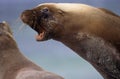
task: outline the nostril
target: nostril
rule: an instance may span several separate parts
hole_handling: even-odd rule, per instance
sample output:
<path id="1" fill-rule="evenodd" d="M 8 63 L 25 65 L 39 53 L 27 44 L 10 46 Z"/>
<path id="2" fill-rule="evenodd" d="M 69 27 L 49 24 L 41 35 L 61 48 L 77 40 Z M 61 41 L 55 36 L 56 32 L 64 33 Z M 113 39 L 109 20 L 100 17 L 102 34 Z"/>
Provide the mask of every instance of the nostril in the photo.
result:
<path id="1" fill-rule="evenodd" d="M 29 11 L 24 11 L 21 15 L 20 17 L 23 22 L 27 23 L 29 20 L 30 13 L 27 12 Z"/>
<path id="2" fill-rule="evenodd" d="M 24 23 L 29 23 L 29 21 L 30 21 L 34 18 L 33 14 L 33 10 L 26 10 L 23 12 L 22 13 L 20 17 L 21 19 Z M 34 11 L 34 13 L 35 13 L 35 12 Z"/>
<path id="3" fill-rule="evenodd" d="M 23 14 L 21 15 L 21 19 L 23 22 L 27 22 L 27 18 L 25 14 Z"/>

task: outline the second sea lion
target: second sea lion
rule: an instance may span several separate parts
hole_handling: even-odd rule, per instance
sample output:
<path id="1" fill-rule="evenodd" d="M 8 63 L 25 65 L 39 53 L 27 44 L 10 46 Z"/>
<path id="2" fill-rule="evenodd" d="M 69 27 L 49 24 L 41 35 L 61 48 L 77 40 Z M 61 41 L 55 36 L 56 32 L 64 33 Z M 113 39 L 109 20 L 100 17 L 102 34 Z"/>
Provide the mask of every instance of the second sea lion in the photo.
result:
<path id="1" fill-rule="evenodd" d="M 62 77 L 51 72 L 46 71 L 29 60 L 21 53 L 13 37 L 11 29 L 10 29 L 8 24 L 5 22 L 1 23 L 0 24 L 0 79 L 63 79 Z"/>

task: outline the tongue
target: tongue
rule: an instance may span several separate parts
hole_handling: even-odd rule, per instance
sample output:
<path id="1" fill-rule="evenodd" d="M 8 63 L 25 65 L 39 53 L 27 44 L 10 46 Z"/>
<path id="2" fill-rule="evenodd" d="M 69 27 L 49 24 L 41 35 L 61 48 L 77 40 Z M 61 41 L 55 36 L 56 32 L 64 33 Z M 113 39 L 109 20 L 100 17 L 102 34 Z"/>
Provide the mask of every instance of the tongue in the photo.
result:
<path id="1" fill-rule="evenodd" d="M 39 41 L 43 40 L 44 38 L 44 36 L 45 32 L 43 32 L 37 35 L 36 36 L 36 40 Z"/>

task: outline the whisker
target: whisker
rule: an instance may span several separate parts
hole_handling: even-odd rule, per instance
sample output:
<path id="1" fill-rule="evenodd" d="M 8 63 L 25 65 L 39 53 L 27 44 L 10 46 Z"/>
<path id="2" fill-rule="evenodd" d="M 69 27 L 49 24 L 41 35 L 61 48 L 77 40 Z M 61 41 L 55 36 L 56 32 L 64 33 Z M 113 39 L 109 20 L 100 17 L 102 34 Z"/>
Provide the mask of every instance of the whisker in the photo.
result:
<path id="1" fill-rule="evenodd" d="M 26 26 L 28 25 L 24 24 L 20 18 L 19 16 L 15 21 L 14 24 L 14 26 L 17 26 L 17 31 L 18 33 Z"/>
<path id="2" fill-rule="evenodd" d="M 21 25 L 22 22 L 20 18 L 17 18 L 13 23 L 12 21 L 12 25 L 15 29 L 16 27 L 14 26 L 18 26 Z"/>
<path id="3" fill-rule="evenodd" d="M 26 26 L 28 26 L 26 24 L 22 23 L 20 27 L 19 25 L 18 32 L 19 32 Z"/>
<path id="4" fill-rule="evenodd" d="M 17 23 L 21 21 L 20 17 L 18 17 L 15 21 L 16 23 L 17 21 Z"/>

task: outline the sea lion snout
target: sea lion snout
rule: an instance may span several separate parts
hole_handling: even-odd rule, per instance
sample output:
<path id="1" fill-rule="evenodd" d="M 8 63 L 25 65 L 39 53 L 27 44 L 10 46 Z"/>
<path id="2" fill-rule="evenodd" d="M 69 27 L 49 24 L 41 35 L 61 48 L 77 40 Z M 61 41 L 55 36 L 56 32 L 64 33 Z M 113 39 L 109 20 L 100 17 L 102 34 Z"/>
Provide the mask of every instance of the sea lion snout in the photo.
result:
<path id="1" fill-rule="evenodd" d="M 6 22 L 4 21 L 0 23 L 0 34 L 9 33 L 12 35 L 12 33 L 9 27 L 9 24 Z"/>
<path id="2" fill-rule="evenodd" d="M 39 23 L 39 25 L 42 19 L 46 19 L 49 18 L 49 17 L 51 14 L 48 8 L 45 8 L 41 10 L 33 10 L 35 9 L 27 10 L 23 11 L 21 15 L 21 20 L 25 23 L 31 26 L 31 27 L 34 26 L 35 22 L 34 24 L 35 21 Z"/>
<path id="3" fill-rule="evenodd" d="M 0 22 L 0 29 L 3 30 L 7 30 L 7 23 L 6 22 L 2 22 L 1 24 Z"/>
<path id="4" fill-rule="evenodd" d="M 26 11 L 22 12 L 21 16 L 21 20 L 26 24 L 30 26 L 33 30 L 34 30 L 39 34 L 36 36 L 36 40 L 39 41 L 47 40 L 51 38 L 54 34 L 53 33 L 53 29 L 57 27 L 58 25 L 58 21 L 55 16 L 55 12 L 54 12 L 49 8 L 51 7 L 44 6 L 40 6 L 29 10 L 24 10 Z"/>
<path id="5" fill-rule="evenodd" d="M 32 25 L 33 23 L 34 18 L 35 20 L 35 13 L 36 15 L 35 11 L 31 10 L 26 10 L 23 12 L 22 13 L 20 17 L 23 22 L 27 24 Z"/>

